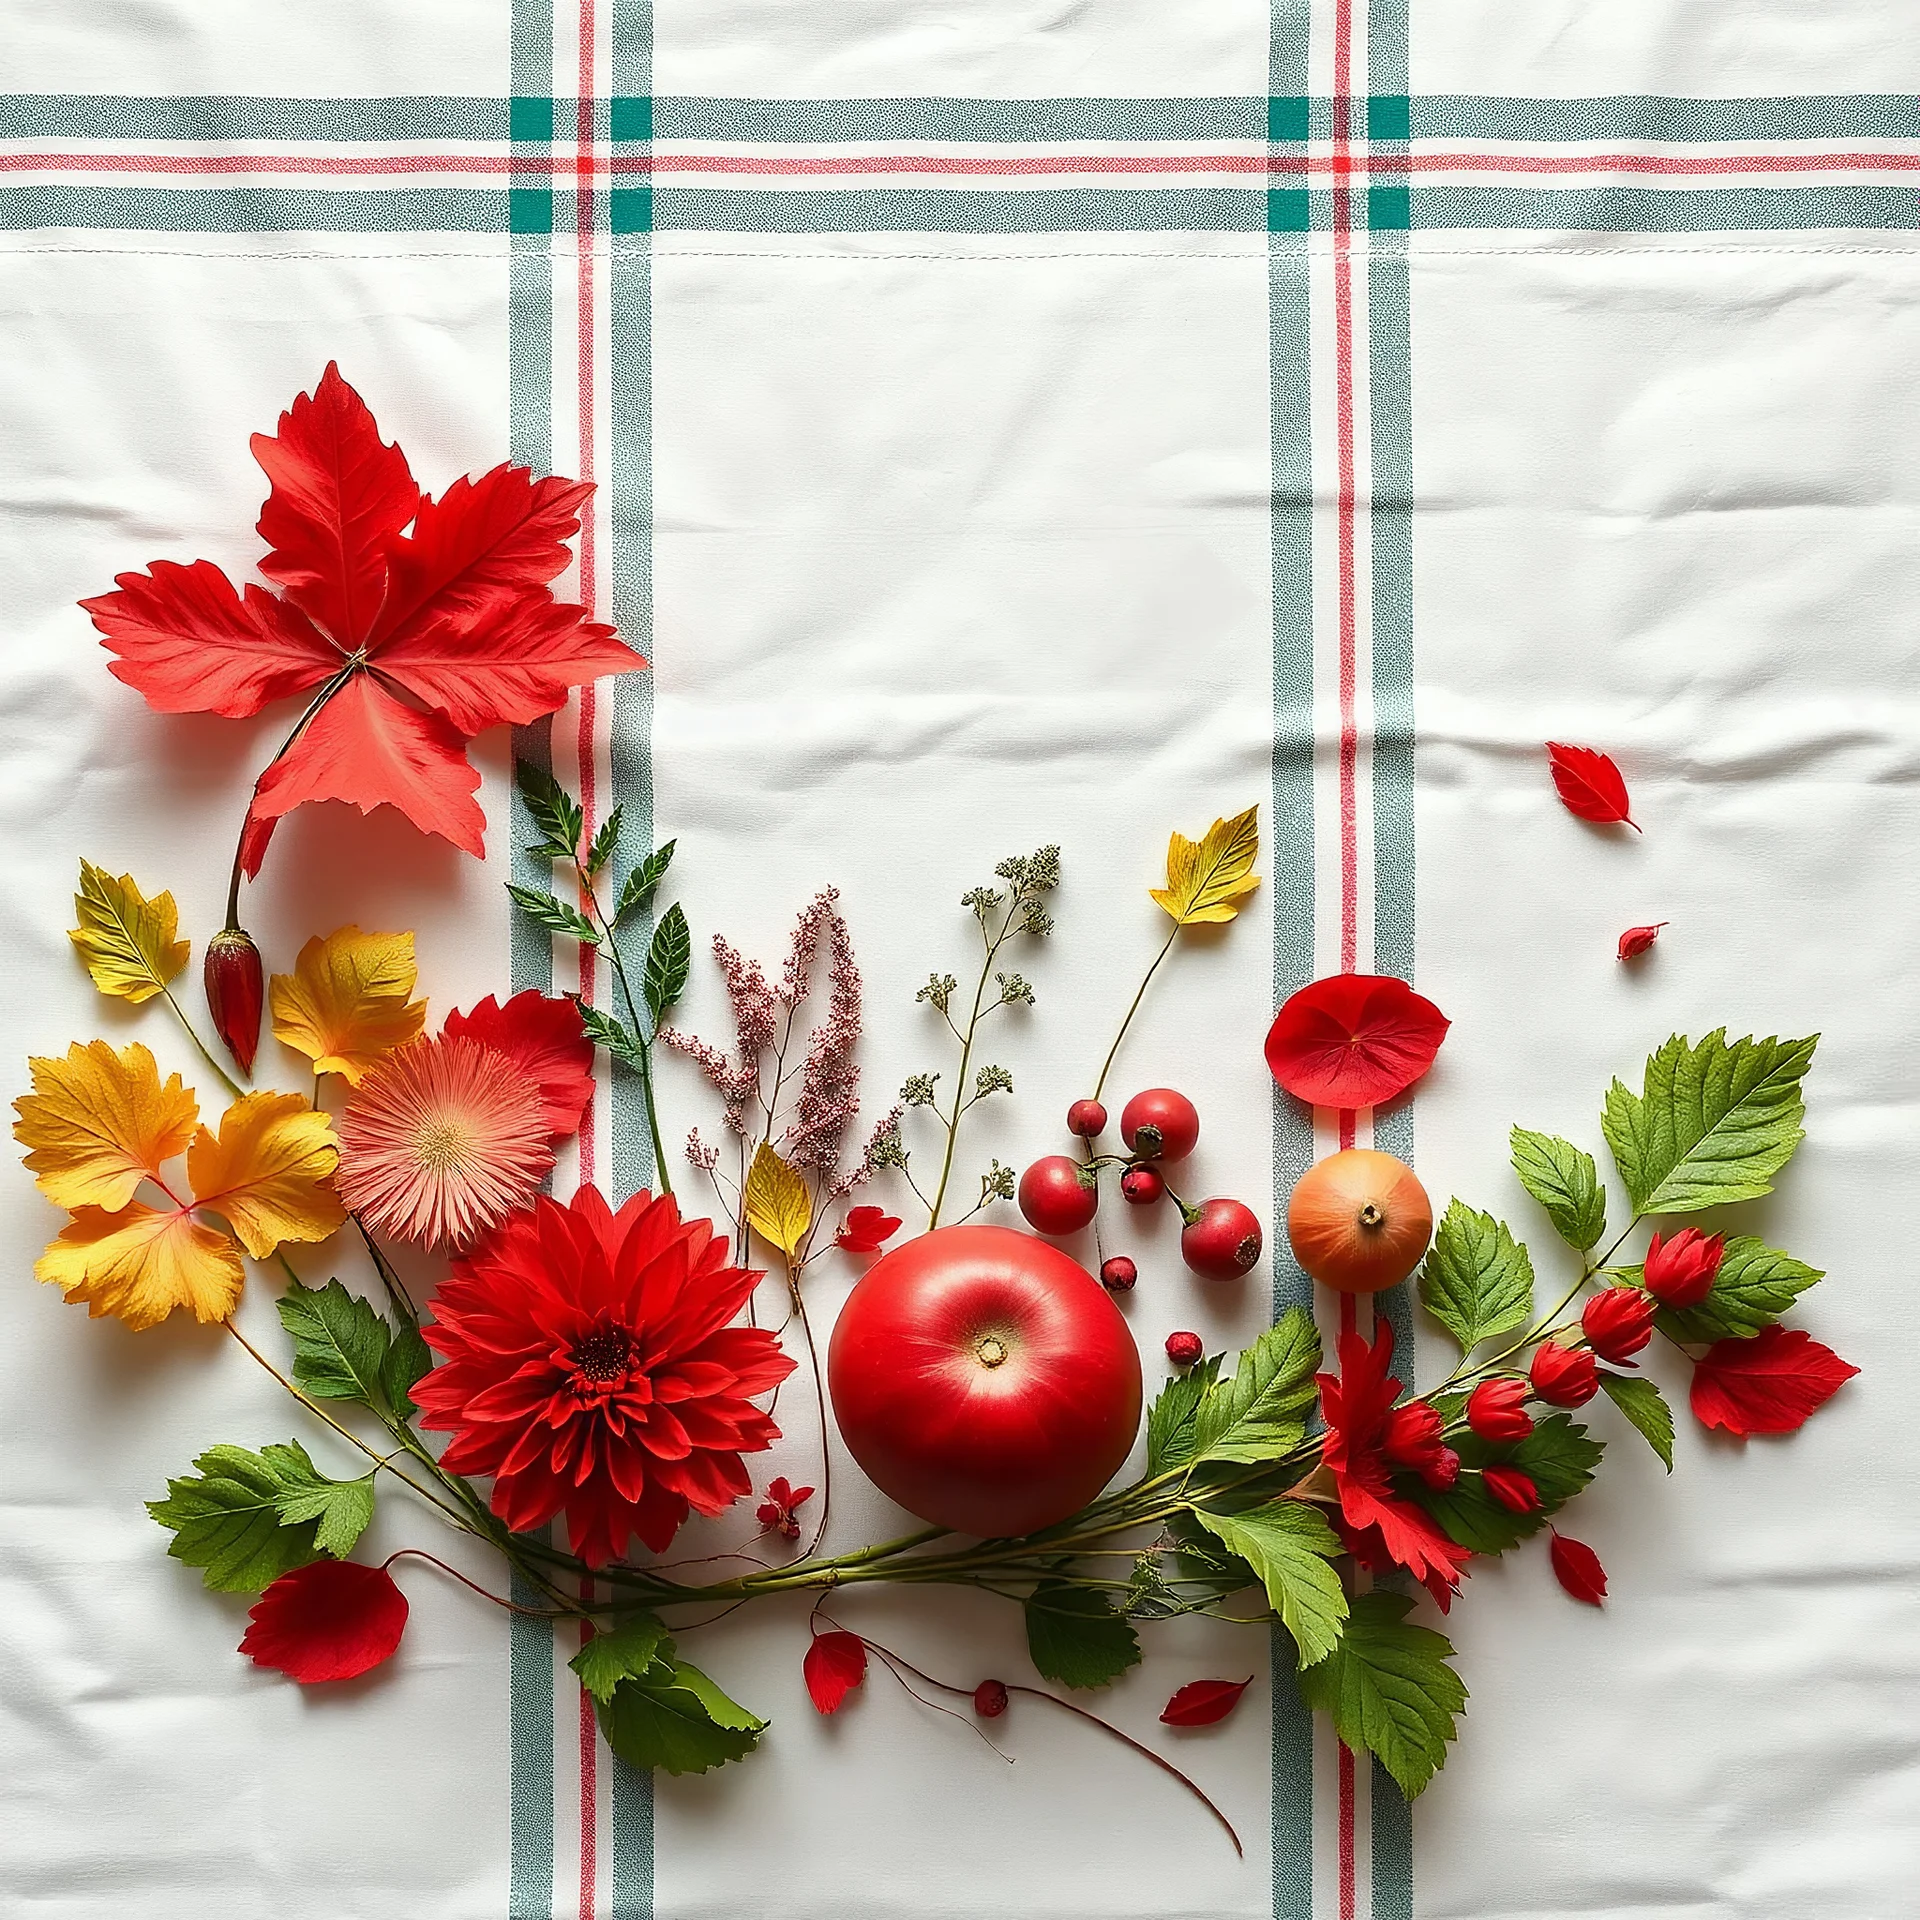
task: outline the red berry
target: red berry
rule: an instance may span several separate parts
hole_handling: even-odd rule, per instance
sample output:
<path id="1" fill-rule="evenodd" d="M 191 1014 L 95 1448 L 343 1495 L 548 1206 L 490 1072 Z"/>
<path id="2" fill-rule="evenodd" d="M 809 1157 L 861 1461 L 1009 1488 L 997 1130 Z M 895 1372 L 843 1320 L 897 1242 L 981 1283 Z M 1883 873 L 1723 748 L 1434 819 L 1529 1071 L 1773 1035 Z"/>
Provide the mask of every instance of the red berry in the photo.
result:
<path id="1" fill-rule="evenodd" d="M 1121 1176 L 1120 1187 L 1124 1199 L 1131 1204 L 1143 1206 L 1156 1203 L 1165 1195 L 1165 1183 L 1163 1177 L 1151 1167 L 1142 1165 L 1128 1168 Z"/>
<path id="2" fill-rule="evenodd" d="M 1184 1368 L 1192 1365 L 1200 1359 L 1204 1350 L 1204 1343 L 1198 1334 L 1190 1331 L 1176 1331 L 1167 1337 L 1165 1348 L 1169 1361 L 1175 1366 Z"/>
<path id="3" fill-rule="evenodd" d="M 1228 1198 L 1214 1198 L 1200 1203 L 1181 1235 L 1181 1253 L 1188 1267 L 1204 1278 L 1226 1281 L 1240 1278 L 1258 1261 L 1262 1246 L 1262 1230 L 1259 1220 L 1245 1204 Z"/>
<path id="4" fill-rule="evenodd" d="M 1093 1170 L 1065 1155 L 1052 1155 L 1036 1161 L 1026 1170 L 1018 1186 L 1018 1203 L 1026 1220 L 1037 1232 L 1061 1237 L 1081 1230 L 1093 1219 L 1098 1204 Z"/>
<path id="5" fill-rule="evenodd" d="M 1130 1257 L 1119 1255 L 1108 1258 L 1102 1265 L 1100 1271 L 1101 1282 L 1110 1292 L 1121 1292 L 1131 1290 L 1137 1282 L 1137 1265 Z"/>
<path id="6" fill-rule="evenodd" d="M 1108 1117 L 1105 1107 L 1096 1100 L 1084 1099 L 1072 1103 L 1067 1114 L 1067 1125 L 1070 1132 L 1079 1137 L 1090 1140 L 1098 1137 L 1106 1128 Z"/>
<path id="7" fill-rule="evenodd" d="M 1122 1136 L 1129 1148 L 1143 1157 L 1176 1162 L 1191 1153 L 1199 1138 L 1199 1116 L 1191 1100 L 1171 1089 L 1159 1088 L 1142 1091 L 1127 1102 L 1121 1117 Z"/>
<path id="8" fill-rule="evenodd" d="M 977 1716 L 988 1718 L 997 1718 L 1006 1712 L 1009 1702 L 1008 1689 L 1004 1683 L 990 1679 L 980 1683 L 973 1693 L 973 1703 Z"/>

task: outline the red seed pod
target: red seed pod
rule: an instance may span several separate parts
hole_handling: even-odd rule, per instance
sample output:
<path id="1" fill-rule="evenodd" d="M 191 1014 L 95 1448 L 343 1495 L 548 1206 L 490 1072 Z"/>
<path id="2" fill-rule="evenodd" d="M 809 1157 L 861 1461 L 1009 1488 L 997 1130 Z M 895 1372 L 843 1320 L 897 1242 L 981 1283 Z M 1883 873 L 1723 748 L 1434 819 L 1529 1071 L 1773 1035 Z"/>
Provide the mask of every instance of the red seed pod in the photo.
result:
<path id="1" fill-rule="evenodd" d="M 997 1680 L 989 1679 L 980 1683 L 973 1693 L 973 1704 L 977 1715 L 986 1718 L 997 1718 L 1006 1712 L 1009 1702 L 1008 1690 L 1005 1684 Z"/>
<path id="2" fill-rule="evenodd" d="M 1130 1204 L 1141 1206 L 1156 1204 L 1166 1192 L 1164 1179 L 1153 1167 L 1141 1165 L 1128 1168 L 1121 1176 L 1120 1186 L 1123 1197 Z"/>
<path id="3" fill-rule="evenodd" d="M 1200 1359 L 1204 1350 L 1204 1343 L 1197 1333 L 1183 1330 L 1172 1333 L 1167 1337 L 1165 1348 L 1168 1359 L 1175 1366 L 1184 1368 L 1192 1365 Z"/>
<path id="4" fill-rule="evenodd" d="M 1105 1129 L 1108 1118 L 1106 1110 L 1100 1102 L 1090 1099 L 1074 1101 L 1067 1112 L 1067 1125 L 1070 1132 L 1079 1137 L 1090 1140 L 1098 1137 Z"/>
<path id="5" fill-rule="evenodd" d="M 209 940 L 202 969 L 206 996 L 215 1029 L 244 1074 L 249 1073 L 257 1053 L 264 998 L 262 959 L 250 936 L 241 928 L 228 926 Z"/>
<path id="6" fill-rule="evenodd" d="M 1111 1292 L 1124 1292 L 1132 1289 L 1137 1282 L 1137 1265 L 1131 1258 L 1123 1255 L 1109 1257 L 1102 1265 L 1100 1271 L 1101 1282 Z"/>

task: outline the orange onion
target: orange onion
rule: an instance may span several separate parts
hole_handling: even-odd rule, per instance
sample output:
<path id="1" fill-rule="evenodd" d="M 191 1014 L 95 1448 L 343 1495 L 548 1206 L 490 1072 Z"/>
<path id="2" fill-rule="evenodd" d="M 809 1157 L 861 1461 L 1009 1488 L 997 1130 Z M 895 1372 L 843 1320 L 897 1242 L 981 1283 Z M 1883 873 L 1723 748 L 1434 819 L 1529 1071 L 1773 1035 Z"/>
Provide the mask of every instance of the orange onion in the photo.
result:
<path id="1" fill-rule="evenodd" d="M 1433 1220 L 1429 1197 L 1410 1167 L 1393 1155 L 1373 1149 L 1345 1149 L 1318 1162 L 1297 1183 L 1290 1199 L 1287 1221 L 1289 1239 L 1296 1261 L 1310 1276 L 1335 1291 L 1354 1294 L 1379 1292 L 1405 1280 L 1418 1264 L 1431 1239 Z"/>

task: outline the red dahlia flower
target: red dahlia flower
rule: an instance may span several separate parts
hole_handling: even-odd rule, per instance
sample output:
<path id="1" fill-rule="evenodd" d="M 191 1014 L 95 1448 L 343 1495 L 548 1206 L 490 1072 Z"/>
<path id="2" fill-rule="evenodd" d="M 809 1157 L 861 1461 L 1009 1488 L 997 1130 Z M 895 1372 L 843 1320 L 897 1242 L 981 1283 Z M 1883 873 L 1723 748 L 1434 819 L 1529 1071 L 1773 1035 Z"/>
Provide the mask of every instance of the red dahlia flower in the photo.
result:
<path id="1" fill-rule="evenodd" d="M 426 1340 L 445 1358 L 412 1390 L 429 1428 L 454 1433 L 442 1462 L 456 1474 L 493 1475 L 492 1509 L 515 1532 L 538 1528 L 564 1509 L 574 1552 L 595 1566 L 620 1556 L 634 1533 L 652 1551 L 664 1550 L 690 1511 L 715 1515 L 752 1488 L 741 1454 L 767 1449 L 779 1429 L 751 1399 L 784 1381 L 795 1365 L 767 1330 L 730 1325 L 759 1276 L 728 1264 L 726 1243 L 706 1221 L 682 1222 L 673 1199 L 639 1194 L 614 1214 L 597 1191 L 586 1187 L 565 1207 L 543 1196 L 456 1264 L 439 1291 Z"/>

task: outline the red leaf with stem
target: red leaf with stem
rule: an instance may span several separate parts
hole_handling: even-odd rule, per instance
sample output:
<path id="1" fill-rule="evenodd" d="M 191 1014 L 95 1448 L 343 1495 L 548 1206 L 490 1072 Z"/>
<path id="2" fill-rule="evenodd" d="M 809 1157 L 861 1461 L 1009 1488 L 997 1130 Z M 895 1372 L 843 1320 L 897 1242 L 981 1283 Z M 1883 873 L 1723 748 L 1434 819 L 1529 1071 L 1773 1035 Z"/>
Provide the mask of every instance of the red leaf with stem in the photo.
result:
<path id="1" fill-rule="evenodd" d="M 1607 754 L 1594 749 L 1549 741 L 1547 747 L 1554 784 L 1565 807 L 1577 817 L 1598 824 L 1626 824 L 1639 831 L 1637 824 L 1631 820 L 1628 792 L 1618 767 Z"/>
<path id="2" fill-rule="evenodd" d="M 864 1680 L 867 1664 L 867 1648 L 859 1636 L 845 1631 L 831 1631 L 812 1638 L 803 1662 L 804 1679 L 813 1705 L 823 1716 L 835 1713 L 844 1702 L 847 1694 Z"/>
<path id="3" fill-rule="evenodd" d="M 250 1625 L 238 1649 L 257 1664 L 279 1670 L 304 1685 L 353 1678 L 388 1659 L 398 1647 L 408 1616 L 408 1602 L 384 1567 L 324 1559 L 278 1577 L 249 1611 Z"/>
<path id="4" fill-rule="evenodd" d="M 1739 1437 L 1794 1432 L 1859 1370 L 1802 1331 L 1774 1324 L 1747 1338 L 1727 1338 L 1716 1343 L 1696 1361 L 1689 1402 L 1694 1413 L 1708 1428 L 1721 1428 Z"/>
<path id="5" fill-rule="evenodd" d="M 1326 977 L 1295 992 L 1276 1014 L 1265 1043 L 1265 1056 L 1275 1079 L 1289 1092 L 1310 1104 L 1343 1110 L 1374 1106 L 1394 1098 L 1428 1071 L 1451 1024 L 1438 1008 L 1396 977 L 1344 974 Z"/>
<path id="6" fill-rule="evenodd" d="M 1598 1556 L 1590 1546 L 1551 1530 L 1549 1553 L 1551 1567 L 1560 1585 L 1575 1600 L 1598 1607 L 1604 1601 L 1607 1591 L 1607 1577 Z"/>
<path id="7" fill-rule="evenodd" d="M 1178 1689 L 1170 1698 L 1159 1717 L 1164 1724 L 1179 1727 L 1196 1727 L 1217 1724 L 1232 1713 L 1252 1680 L 1251 1676 L 1239 1682 L 1211 1679 L 1190 1682 Z"/>

